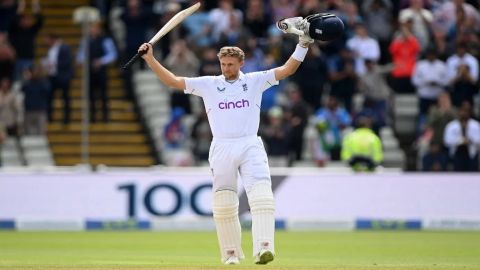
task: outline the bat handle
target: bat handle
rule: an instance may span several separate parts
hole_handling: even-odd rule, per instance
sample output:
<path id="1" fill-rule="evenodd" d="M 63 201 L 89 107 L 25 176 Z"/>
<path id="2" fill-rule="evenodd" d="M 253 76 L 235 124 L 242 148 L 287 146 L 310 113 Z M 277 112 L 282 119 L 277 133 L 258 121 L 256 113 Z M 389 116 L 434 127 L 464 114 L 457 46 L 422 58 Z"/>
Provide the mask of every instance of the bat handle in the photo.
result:
<path id="1" fill-rule="evenodd" d="M 136 53 L 122 68 L 122 69 L 126 69 L 130 67 L 135 61 L 147 52 L 147 50 L 143 51 L 141 51 Z"/>

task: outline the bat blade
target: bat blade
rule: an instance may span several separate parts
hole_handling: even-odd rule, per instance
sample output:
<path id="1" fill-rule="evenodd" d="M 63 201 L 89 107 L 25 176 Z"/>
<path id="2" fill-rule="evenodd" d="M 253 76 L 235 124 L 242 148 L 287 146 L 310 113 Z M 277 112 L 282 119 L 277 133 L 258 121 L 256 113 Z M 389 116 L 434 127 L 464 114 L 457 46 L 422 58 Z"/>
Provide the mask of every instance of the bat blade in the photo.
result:
<path id="1" fill-rule="evenodd" d="M 200 6 L 200 2 L 198 2 L 192 6 L 179 12 L 168 21 L 148 42 L 153 46 L 156 43 L 164 36 L 189 16 L 197 10 Z M 137 52 L 121 69 L 126 69 L 134 63 L 141 56 L 147 52 L 142 50 L 142 52 Z"/>

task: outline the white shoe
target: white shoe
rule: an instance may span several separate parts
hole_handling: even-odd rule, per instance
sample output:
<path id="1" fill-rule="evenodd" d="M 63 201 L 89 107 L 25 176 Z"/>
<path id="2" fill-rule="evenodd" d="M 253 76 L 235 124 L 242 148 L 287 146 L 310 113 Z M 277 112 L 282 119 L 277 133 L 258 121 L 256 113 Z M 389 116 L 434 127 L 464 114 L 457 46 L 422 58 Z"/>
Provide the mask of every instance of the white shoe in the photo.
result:
<path id="1" fill-rule="evenodd" d="M 229 265 L 235 265 L 240 264 L 240 262 L 238 258 L 239 257 L 234 256 L 230 256 L 224 263 L 224 264 Z"/>
<path id="2" fill-rule="evenodd" d="M 264 249 L 262 249 L 259 253 L 259 254 L 255 256 L 255 263 L 258 264 L 266 264 L 274 260 L 274 254 L 272 251 Z"/>

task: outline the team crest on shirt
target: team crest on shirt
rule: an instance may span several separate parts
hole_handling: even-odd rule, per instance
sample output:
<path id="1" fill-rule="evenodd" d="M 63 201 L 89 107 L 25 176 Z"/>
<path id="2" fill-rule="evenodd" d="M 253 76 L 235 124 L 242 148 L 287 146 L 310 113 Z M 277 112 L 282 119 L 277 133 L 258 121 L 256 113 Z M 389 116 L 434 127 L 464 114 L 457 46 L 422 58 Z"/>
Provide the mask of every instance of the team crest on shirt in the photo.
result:
<path id="1" fill-rule="evenodd" d="M 244 92 L 248 91 L 248 89 L 247 84 L 244 84 L 242 85 L 243 89 Z"/>
<path id="2" fill-rule="evenodd" d="M 227 87 L 221 88 L 217 87 L 217 91 L 220 92 L 224 92 L 226 88 Z"/>

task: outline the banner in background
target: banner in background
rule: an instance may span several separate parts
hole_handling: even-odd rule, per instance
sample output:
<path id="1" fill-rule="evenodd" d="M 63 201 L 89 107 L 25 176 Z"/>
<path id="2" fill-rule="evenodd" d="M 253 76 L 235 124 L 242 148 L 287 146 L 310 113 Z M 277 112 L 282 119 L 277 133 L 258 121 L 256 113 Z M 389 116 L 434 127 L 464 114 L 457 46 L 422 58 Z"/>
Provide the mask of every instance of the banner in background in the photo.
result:
<path id="1" fill-rule="evenodd" d="M 11 174 L 0 173 L 0 229 L 22 228 L 27 229 L 73 229 L 214 229 L 211 217 L 211 177 L 208 170 L 199 169 L 198 171 L 118 172 L 87 173 Z M 443 229 L 480 229 L 480 176 L 473 174 L 403 174 L 399 173 L 369 174 L 301 173 L 292 169 L 292 173 L 272 174 L 272 184 L 276 200 L 276 211 L 277 225 L 291 229 L 418 229 L 422 228 Z M 246 193 L 240 188 L 240 215 L 245 222 L 250 219 Z"/>

